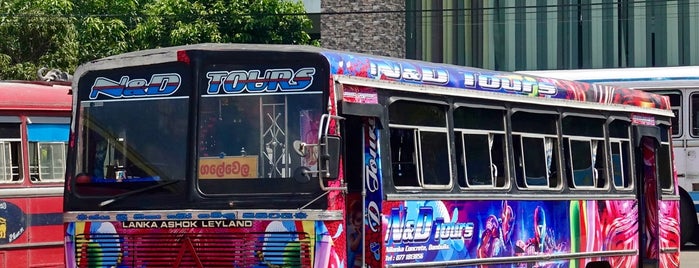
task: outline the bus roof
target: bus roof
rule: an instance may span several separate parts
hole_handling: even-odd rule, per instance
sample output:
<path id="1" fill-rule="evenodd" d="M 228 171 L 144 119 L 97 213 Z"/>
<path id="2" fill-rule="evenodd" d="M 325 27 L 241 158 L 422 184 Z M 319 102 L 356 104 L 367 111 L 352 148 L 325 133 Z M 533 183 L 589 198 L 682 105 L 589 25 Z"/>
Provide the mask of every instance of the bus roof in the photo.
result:
<path id="1" fill-rule="evenodd" d="M 196 51 L 205 53 L 230 52 L 261 52 L 272 53 L 301 52 L 320 55 L 327 60 L 330 68 L 330 75 L 340 75 L 401 82 L 416 85 L 434 86 L 524 96 L 599 103 L 617 104 L 669 110 L 669 102 L 665 96 L 613 86 L 594 85 L 573 80 L 557 79 L 543 76 L 535 76 L 522 73 L 502 72 L 462 66 L 395 58 L 332 50 L 309 46 L 289 45 L 232 44 L 206 43 L 138 51 L 126 53 L 105 58 L 88 63 L 79 67 L 75 76 L 79 79 L 84 73 L 89 71 L 172 62 L 176 61 L 187 62 L 200 53 L 190 53 Z"/>
<path id="2" fill-rule="evenodd" d="M 71 87 L 64 85 L 58 85 L 46 82 L 32 81 L 0 81 L 0 111 L 19 110 L 65 111 L 71 111 L 72 99 L 69 92 Z"/>
<path id="3" fill-rule="evenodd" d="M 632 88 L 637 89 L 660 88 L 676 88 L 699 87 L 699 66 L 679 66 L 675 67 L 657 67 L 635 68 L 615 68 L 593 69 L 557 70 L 525 71 L 518 71 L 517 73 L 555 78 L 560 79 L 574 80 L 592 83 L 600 83 Z"/>

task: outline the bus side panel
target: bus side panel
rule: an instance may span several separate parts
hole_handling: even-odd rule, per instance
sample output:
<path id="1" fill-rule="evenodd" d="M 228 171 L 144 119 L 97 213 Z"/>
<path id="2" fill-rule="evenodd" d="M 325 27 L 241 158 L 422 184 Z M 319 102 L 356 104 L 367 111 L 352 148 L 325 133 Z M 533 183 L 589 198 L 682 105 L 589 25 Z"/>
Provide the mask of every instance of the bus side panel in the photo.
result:
<path id="1" fill-rule="evenodd" d="M 571 235 L 571 253 L 583 253 L 615 251 L 621 255 L 622 250 L 639 250 L 638 229 L 638 202 L 634 200 L 615 200 L 583 201 L 570 201 Z M 571 267 L 584 267 L 589 261 L 605 261 L 610 263 L 612 267 L 631 267 L 636 266 L 639 260 L 638 254 L 608 257 L 597 257 L 580 260 Z"/>
<path id="2" fill-rule="evenodd" d="M 660 263 L 661 267 L 679 267 L 680 261 L 680 254 L 679 250 L 673 250 L 680 248 L 680 237 L 679 208 L 680 206 L 679 201 L 659 200 L 659 217 L 660 249 Z"/>
<path id="3" fill-rule="evenodd" d="M 639 261 L 636 253 L 638 249 L 638 225 L 637 202 L 632 200 L 598 201 L 524 201 L 516 200 L 494 201 L 450 201 L 393 201 L 384 203 L 383 209 L 387 264 L 400 264 L 508 257 L 516 258 L 501 261 L 518 263 L 516 257 L 542 257 L 538 265 L 553 264 L 582 268 L 589 261 L 607 261 L 614 267 L 632 267 Z M 570 262 L 581 253 L 593 257 Z M 604 254 L 611 257 L 594 257 L 595 254 Z M 548 260 L 546 256 L 555 256 L 560 259 Z"/>
<path id="4" fill-rule="evenodd" d="M 224 264 L 236 267 L 343 267 L 346 260 L 344 256 L 345 242 L 340 230 L 338 221 L 252 220 L 240 220 L 217 218 L 205 220 L 174 219 L 164 220 L 90 221 L 66 223 L 66 245 L 67 267 L 203 267 L 220 266 Z M 155 213 L 143 213 L 139 216 L 153 218 L 162 215 Z M 195 218 L 220 213 L 189 215 Z M 90 213 L 88 217 L 109 216 Z M 182 212 L 171 215 L 186 215 L 187 212 Z"/>
<path id="5" fill-rule="evenodd" d="M 7 249 L 3 250 L 8 267 L 29 267 L 33 266 L 54 267 L 63 266 L 63 250 L 62 239 L 60 235 L 62 216 L 61 197 L 43 197 L 39 198 L 12 198 L 0 200 L 0 244 Z M 58 231 L 59 235 L 55 236 Z"/>
<path id="6" fill-rule="evenodd" d="M 0 245 L 17 245 L 17 246 L 28 243 L 28 228 L 27 224 L 30 213 L 27 206 L 28 200 L 27 198 L 10 198 L 8 199 L 0 200 Z"/>
<path id="7" fill-rule="evenodd" d="M 9 267 L 21 267 L 29 265 L 29 250 L 27 249 L 28 237 L 28 228 L 27 223 L 28 213 L 26 204 L 27 200 L 24 198 L 9 198 L 0 200 L 0 245 L 7 248 L 2 250 L 4 257 L 3 264 Z"/>
<path id="8" fill-rule="evenodd" d="M 31 214 L 28 219 L 29 233 L 29 239 L 32 243 L 48 245 L 47 246 L 34 248 L 29 251 L 29 259 L 32 264 L 44 267 L 63 267 L 63 238 L 61 234 L 63 226 L 62 209 L 62 196 L 53 196 L 51 197 L 31 198 L 29 204 L 29 211 Z"/>

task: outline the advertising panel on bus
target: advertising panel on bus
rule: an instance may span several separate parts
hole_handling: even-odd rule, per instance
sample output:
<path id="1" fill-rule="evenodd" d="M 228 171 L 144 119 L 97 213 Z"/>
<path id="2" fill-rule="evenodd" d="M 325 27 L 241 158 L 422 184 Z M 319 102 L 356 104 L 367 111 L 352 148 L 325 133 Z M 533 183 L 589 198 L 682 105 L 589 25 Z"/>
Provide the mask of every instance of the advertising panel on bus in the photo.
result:
<path id="1" fill-rule="evenodd" d="M 636 234 L 637 218 L 634 201 L 497 201 L 411 201 L 386 203 L 384 208 L 385 236 L 387 263 L 415 263 L 480 258 L 552 255 L 566 253 L 581 253 L 599 251 L 634 251 L 638 246 L 638 238 Z M 613 260 L 612 267 L 626 267 L 636 262 L 638 257 L 630 255 L 626 258 Z"/>

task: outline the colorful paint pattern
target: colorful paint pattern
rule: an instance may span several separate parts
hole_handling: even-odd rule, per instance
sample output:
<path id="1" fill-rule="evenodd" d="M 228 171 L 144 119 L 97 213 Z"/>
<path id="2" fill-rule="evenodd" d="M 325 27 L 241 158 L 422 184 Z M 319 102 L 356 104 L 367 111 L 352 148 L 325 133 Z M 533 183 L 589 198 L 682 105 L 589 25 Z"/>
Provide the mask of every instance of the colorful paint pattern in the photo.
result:
<path id="1" fill-rule="evenodd" d="M 68 236 L 76 238 L 66 243 L 67 248 L 75 249 L 67 259 L 75 261 L 67 267 L 159 267 L 208 267 L 214 265 L 222 265 L 232 267 L 317 267 L 345 267 L 344 253 L 339 254 L 345 250 L 342 224 L 327 224 L 321 221 L 294 221 L 176 220 L 170 221 L 77 222 L 67 224 Z"/>
<path id="2" fill-rule="evenodd" d="M 329 51 L 322 52 L 327 59 L 331 68 L 330 73 L 375 79 L 401 82 L 407 84 L 440 86 L 534 97 L 562 99 L 611 104 L 622 104 L 668 110 L 670 106 L 668 98 L 663 96 L 637 90 L 572 81 L 532 76 L 457 66 L 396 59 L 359 54 Z M 372 98 L 364 95 L 360 99 L 355 91 L 351 93 L 349 99 L 360 103 Z"/>
<path id="3" fill-rule="evenodd" d="M 384 203 L 383 222 L 385 237 L 387 264 L 414 263 L 509 257 L 542 256 L 541 260 L 535 262 L 538 267 L 582 267 L 591 259 L 580 260 L 581 266 L 565 258 L 571 253 L 582 252 L 587 253 L 604 251 L 609 252 L 618 251 L 620 256 L 605 258 L 614 267 L 627 267 L 637 261 L 637 255 L 622 256 L 625 252 L 638 250 L 637 215 L 636 201 L 513 201 L 409 201 Z M 512 263 L 500 265 L 504 267 L 519 267 L 525 263 Z M 562 259 L 556 261 L 556 254 Z"/>

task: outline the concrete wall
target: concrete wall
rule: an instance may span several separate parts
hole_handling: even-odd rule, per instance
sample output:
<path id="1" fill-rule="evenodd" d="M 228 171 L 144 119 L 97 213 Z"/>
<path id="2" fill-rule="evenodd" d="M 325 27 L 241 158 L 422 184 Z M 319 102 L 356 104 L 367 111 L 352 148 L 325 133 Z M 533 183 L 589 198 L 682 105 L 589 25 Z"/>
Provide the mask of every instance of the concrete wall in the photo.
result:
<path id="1" fill-rule="evenodd" d="M 326 48 L 394 57 L 405 58 L 405 0 L 321 0 L 321 46 Z"/>

